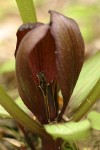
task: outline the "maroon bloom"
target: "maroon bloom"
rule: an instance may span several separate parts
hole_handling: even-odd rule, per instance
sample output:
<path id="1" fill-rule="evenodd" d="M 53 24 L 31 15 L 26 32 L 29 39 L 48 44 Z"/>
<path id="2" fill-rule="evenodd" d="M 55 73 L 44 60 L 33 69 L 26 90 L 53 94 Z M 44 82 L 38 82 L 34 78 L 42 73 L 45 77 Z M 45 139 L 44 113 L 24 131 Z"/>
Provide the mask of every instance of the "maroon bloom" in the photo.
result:
<path id="1" fill-rule="evenodd" d="M 53 11 L 50 11 L 51 18 L 49 24 L 37 23 L 30 23 L 22 25 L 19 29 L 17 33 L 17 43 L 15 55 L 16 55 L 16 73 L 19 93 L 23 101 L 26 105 L 42 124 L 46 124 L 61 118 L 68 104 L 69 100 L 74 88 L 80 72 L 81 68 L 83 64 L 84 54 L 84 43 L 77 23 L 73 20 Z M 60 113 L 59 114 L 58 87 L 59 87 L 62 93 L 63 97 L 63 105 Z"/>

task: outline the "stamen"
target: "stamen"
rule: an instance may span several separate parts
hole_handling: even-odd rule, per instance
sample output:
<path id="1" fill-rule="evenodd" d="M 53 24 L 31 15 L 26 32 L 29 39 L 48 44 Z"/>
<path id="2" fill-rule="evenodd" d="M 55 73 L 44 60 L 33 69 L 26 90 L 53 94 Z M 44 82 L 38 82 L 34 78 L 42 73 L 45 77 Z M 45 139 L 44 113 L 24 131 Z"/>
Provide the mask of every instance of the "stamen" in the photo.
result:
<path id="1" fill-rule="evenodd" d="M 44 73 L 45 72 L 41 72 L 37 74 L 37 76 L 39 80 L 39 86 L 38 86 L 41 90 L 43 94 L 45 102 L 46 109 L 46 113 L 48 120 L 49 123 L 50 121 L 50 112 L 48 100 L 48 95 L 47 97 L 48 93 L 47 95 L 48 91 L 47 85 L 48 87 L 46 80 Z"/>

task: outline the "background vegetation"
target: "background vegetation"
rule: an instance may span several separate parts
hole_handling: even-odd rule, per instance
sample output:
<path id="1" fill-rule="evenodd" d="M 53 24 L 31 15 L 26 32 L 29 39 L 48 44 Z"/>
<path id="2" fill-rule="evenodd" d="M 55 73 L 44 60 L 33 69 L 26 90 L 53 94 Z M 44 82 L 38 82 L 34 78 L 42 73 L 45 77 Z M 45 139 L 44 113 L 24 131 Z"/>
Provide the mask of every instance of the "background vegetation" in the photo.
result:
<path id="1" fill-rule="evenodd" d="M 86 47 L 85 50 L 85 59 L 86 59 L 95 53 L 100 50 L 100 1 L 98 0 L 47 0 L 34 0 L 39 23 L 40 22 L 45 22 L 45 23 L 49 22 L 49 15 L 48 10 L 54 10 L 60 12 L 69 17 L 71 17 L 75 19 L 78 23 L 82 32 L 85 42 Z M 0 1 L 0 7 L 1 5 L 0 12 L 0 84 L 2 84 L 6 89 L 10 96 L 16 99 L 18 95 L 16 81 L 14 70 L 14 53 L 16 45 L 16 32 L 18 28 L 22 23 L 18 10 L 17 6 L 15 1 L 11 0 L 7 0 L 3 1 Z M 85 150 L 95 150 L 100 148 L 100 132 L 95 131 L 88 141 L 82 141 L 80 145 L 81 149 Z M 7 120 L 2 120 L 1 118 L 0 123 L 0 127 L 5 126 L 6 122 L 9 126 L 16 126 L 11 121 Z M 100 101 L 98 101 L 96 105 L 95 105 L 93 109 L 98 110 L 100 113 Z"/>

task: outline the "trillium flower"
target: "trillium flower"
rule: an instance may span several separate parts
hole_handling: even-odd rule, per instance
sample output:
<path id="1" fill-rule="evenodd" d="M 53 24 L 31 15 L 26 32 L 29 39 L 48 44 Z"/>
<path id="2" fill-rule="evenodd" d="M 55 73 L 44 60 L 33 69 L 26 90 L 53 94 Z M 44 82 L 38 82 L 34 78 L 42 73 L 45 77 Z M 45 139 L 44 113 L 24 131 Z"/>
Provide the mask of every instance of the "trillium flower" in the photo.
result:
<path id="1" fill-rule="evenodd" d="M 50 11 L 50 16 L 51 16 L 49 24 L 37 23 L 30 23 L 22 25 L 18 30 L 17 35 L 17 43 L 15 55 L 16 55 L 16 73 L 19 93 L 23 101 L 40 122 L 42 124 L 46 124 L 52 122 L 56 120 L 60 120 L 67 106 L 72 93 L 79 75 L 81 69 L 83 64 L 84 54 L 84 44 L 83 39 L 78 26 L 76 22 L 72 19 L 68 18 L 64 16 L 59 13 L 52 11 Z M 60 88 L 63 98 L 63 104 L 59 114 L 59 101 L 58 94 Z"/>

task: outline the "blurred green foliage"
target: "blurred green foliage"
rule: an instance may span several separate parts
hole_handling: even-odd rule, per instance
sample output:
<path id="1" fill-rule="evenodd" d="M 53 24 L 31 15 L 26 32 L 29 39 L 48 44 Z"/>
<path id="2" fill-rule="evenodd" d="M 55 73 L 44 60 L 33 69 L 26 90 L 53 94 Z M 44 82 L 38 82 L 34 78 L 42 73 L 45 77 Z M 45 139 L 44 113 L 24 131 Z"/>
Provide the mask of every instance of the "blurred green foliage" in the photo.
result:
<path id="1" fill-rule="evenodd" d="M 84 38 L 86 42 L 90 42 L 91 40 L 95 38 L 95 28 L 94 30 L 95 23 L 98 23 L 96 22 L 95 22 L 98 17 L 99 17 L 100 9 L 99 5 L 97 4 L 89 6 L 85 5 L 78 4 L 76 3 L 77 4 L 72 4 L 71 6 L 66 9 L 66 5 L 63 10 L 64 14 L 65 14 L 70 17 L 73 18 L 79 22 L 82 33 Z M 98 27 L 99 29 L 99 26 Z"/>
<path id="2" fill-rule="evenodd" d="M 52 0 L 34 0 L 34 3 L 36 7 L 36 12 L 40 14 L 41 15 L 40 17 L 44 16 L 46 18 L 48 13 L 48 11 L 46 15 L 44 12 L 46 11 L 43 11 L 49 9 L 47 10 L 53 9 L 59 11 L 61 13 L 65 14 L 66 16 L 74 18 L 79 24 L 81 30 L 84 38 L 87 43 L 90 42 L 95 39 L 97 35 L 100 36 L 100 30 L 98 29 L 100 25 L 100 24 L 96 25 L 98 20 L 100 17 L 100 10 L 99 1 L 95 1 L 92 5 L 92 1 L 90 4 L 85 3 L 87 2 L 82 3 L 81 1 L 79 2 L 78 0 L 74 1 L 73 0 L 67 1 L 62 1 L 62 8 L 60 5 L 61 1 L 58 1 L 56 0 L 56 2 Z M 17 10 L 16 2 L 12 0 L 6 0 L 6 4 L 5 1 L 1 1 L 0 4 L 1 5 L 0 12 L 0 21 L 2 18 L 2 20 L 11 14 L 15 14 L 19 15 L 18 8 Z M 56 7 L 52 7 L 53 2 L 55 6 Z M 46 6 L 49 4 L 51 4 L 50 6 Z"/>
<path id="3" fill-rule="evenodd" d="M 16 1 L 14 0 L 15 1 L 11 0 L 6 0 L 6 2 L 4 1 L 0 1 L 0 6 L 1 4 L 0 11 L 0 20 L 3 20 L 11 14 L 18 14 L 17 9 Z M 34 3 L 36 7 L 39 7 L 43 5 L 46 1 L 47 0 L 41 0 L 43 1 L 39 0 L 34 0 Z"/>
<path id="4" fill-rule="evenodd" d="M 100 79 L 100 66 L 99 68 L 100 64 L 100 52 L 97 53 L 87 60 L 84 64 L 79 77 L 76 85 L 72 95 L 71 100 L 69 104 L 69 107 L 71 107 L 71 110 L 75 110 L 84 100 L 89 94 L 92 89 Z"/>
<path id="5" fill-rule="evenodd" d="M 0 74 L 3 74 L 9 72 L 15 71 L 15 60 L 11 60 L 13 59 L 9 60 L 2 64 L 0 68 Z"/>
<path id="6" fill-rule="evenodd" d="M 37 20 L 42 22 L 46 21 L 42 19 L 49 17 L 48 16 L 48 10 L 52 9 L 59 12 L 64 14 L 66 16 L 70 17 L 74 19 L 78 22 L 79 26 L 85 40 L 85 44 L 89 44 L 96 40 L 96 39 L 100 39 L 100 3 L 99 5 L 100 0 L 94 0 L 94 3 L 90 2 L 92 1 L 90 0 L 87 1 L 91 3 L 89 5 L 86 0 L 84 3 L 81 3 L 82 0 L 78 1 L 80 0 L 68 0 L 70 1 L 65 0 L 59 1 L 61 0 L 34 0 L 34 3 L 36 7 L 36 11 L 39 16 L 40 20 Z M 82 74 L 85 72 L 81 73 L 81 75 L 82 79 L 84 79 L 85 82 L 82 80 L 78 81 L 80 85 L 80 92 L 76 90 L 77 93 L 82 95 L 81 91 L 84 90 L 85 93 L 87 93 L 87 86 L 90 88 L 95 84 L 95 79 L 97 79 L 99 74 L 98 75 L 99 67 L 100 53 L 98 53 L 98 60 L 97 62 L 97 57 L 94 61 L 86 70 L 86 75 Z M 15 19 L 18 18 L 21 20 L 15 0 L 6 0 L 4 1 L 0 1 L 0 21 L 2 25 L 6 26 L 5 22 L 3 22 L 7 19 L 9 24 L 9 17 L 11 22 L 12 19 L 12 24 L 19 20 Z M 10 71 L 12 74 L 15 70 L 15 61 L 13 60 L 7 60 L 7 61 L 1 64 L 0 65 L 0 77 L 1 81 L 5 73 L 8 73 L 8 75 Z M 28 110 L 23 103 L 19 97 L 16 101 L 17 105 L 18 105 L 26 112 L 28 112 Z M 2 118 L 9 117 L 8 113 L 2 108 L 4 107 L 0 107 L 0 111 L 1 111 L 0 117 L 4 116 Z M 80 96 L 75 95 L 73 100 L 77 99 L 77 101 L 69 101 L 72 102 L 69 104 L 75 104 L 74 106 L 78 106 L 77 103 L 78 104 L 80 100 Z M 16 87 L 15 87 L 11 89 L 9 87 L 9 91 L 13 93 L 16 93 Z M 90 81 L 91 80 L 90 84 L 87 85 L 87 80 L 88 77 Z M 97 128 L 100 121 L 93 125 Z M 5 49 L 8 51 L 10 51 L 10 46 L 8 48 L 7 45 Z M 9 46 L 11 42 L 13 42 L 8 40 L 9 44 Z M 8 83 L 5 79 L 5 82 L 8 86 Z M 95 65 L 94 69 L 90 69 L 93 68 L 93 65 Z M 11 97 L 16 97 L 17 94 Z M 54 6 L 51 4 L 55 3 Z M 9 79 L 9 75 L 7 78 Z M 96 117 L 92 118 L 95 119 Z M 2 57 L 1 55 L 0 59 Z M 85 84 L 85 86 L 82 85 Z M 93 142 L 92 140 L 91 144 Z M 1 49 L 1 44 L 0 47 Z M 75 94 L 74 92 L 73 95 Z"/>

